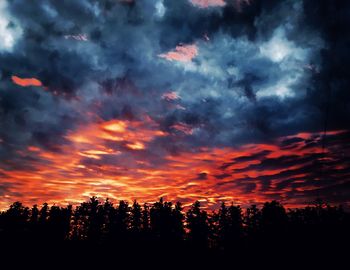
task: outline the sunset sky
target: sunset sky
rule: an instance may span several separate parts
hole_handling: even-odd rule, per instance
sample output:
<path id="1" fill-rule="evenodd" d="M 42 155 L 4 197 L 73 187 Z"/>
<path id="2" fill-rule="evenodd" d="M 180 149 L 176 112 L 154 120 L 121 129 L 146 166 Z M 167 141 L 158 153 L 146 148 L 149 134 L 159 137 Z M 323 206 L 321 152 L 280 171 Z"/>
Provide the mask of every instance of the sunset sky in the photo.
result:
<path id="1" fill-rule="evenodd" d="M 17 200 L 29 205 L 43 202 L 63 204 L 81 202 L 94 195 L 114 201 L 122 199 L 151 202 L 160 197 L 189 204 L 199 199 L 205 207 L 216 208 L 222 201 L 233 202 L 244 206 L 277 199 L 289 207 L 306 205 L 317 197 L 350 207 L 350 27 L 350 1 L 276 0 L 80 0 L 68 1 L 46 0 L 0 0 L 0 210 Z"/>

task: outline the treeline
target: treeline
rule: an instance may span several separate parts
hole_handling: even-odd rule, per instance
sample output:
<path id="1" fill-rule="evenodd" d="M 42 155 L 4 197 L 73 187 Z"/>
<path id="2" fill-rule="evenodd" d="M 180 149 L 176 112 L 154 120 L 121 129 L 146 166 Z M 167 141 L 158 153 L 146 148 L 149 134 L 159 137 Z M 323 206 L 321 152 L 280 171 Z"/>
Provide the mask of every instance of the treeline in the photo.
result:
<path id="1" fill-rule="evenodd" d="M 145 266 L 148 262 L 150 266 L 163 261 L 168 265 L 183 267 L 184 258 L 197 268 L 201 266 L 207 268 L 210 261 L 213 268 L 230 263 L 236 266 L 268 266 L 273 262 L 286 261 L 297 266 L 302 262 L 309 261 L 311 267 L 324 264 L 324 260 L 330 260 L 332 267 L 343 258 L 347 258 L 350 226 L 350 214 L 340 206 L 331 206 L 319 200 L 307 207 L 295 209 L 285 209 L 283 205 L 276 201 L 267 202 L 260 208 L 255 205 L 245 209 L 237 205 L 222 203 L 219 209 L 210 212 L 203 209 L 198 201 L 185 210 L 179 201 L 174 204 L 161 199 L 155 203 L 141 205 L 135 201 L 130 204 L 124 200 L 115 205 L 108 200 L 102 202 L 93 196 L 90 200 L 74 207 L 70 205 L 65 207 L 43 204 L 40 208 L 36 205 L 30 208 L 17 201 L 0 214 L 0 258 L 5 259 L 11 258 L 10 263 L 37 264 L 37 257 L 65 265 L 68 260 L 74 259 L 77 266 L 81 268 L 83 263 L 89 266 L 93 261 L 98 264 L 118 265 L 126 261 L 131 265 Z"/>
<path id="2" fill-rule="evenodd" d="M 223 203 L 218 211 L 208 212 L 201 208 L 200 202 L 196 202 L 185 212 L 180 202 L 174 204 L 160 199 L 157 203 L 140 205 L 136 200 L 131 204 L 125 201 L 120 201 L 116 206 L 108 200 L 101 202 L 95 196 L 88 201 L 74 207 L 49 206 L 45 204 L 39 208 L 36 204 L 31 208 L 26 207 L 19 202 L 13 203 L 8 210 L 2 212 L 0 216 L 0 239 L 4 242 L 13 242 L 57 243 L 63 242 L 78 243 L 91 243 L 98 245 L 118 244 L 120 246 L 171 246 L 222 251 L 235 251 L 259 249 L 267 245 L 292 246 L 296 245 L 300 248 L 317 248 L 325 243 L 341 242 L 349 234 L 350 216 L 339 206 L 331 206 L 320 201 L 311 206 L 297 209 L 285 209 L 278 201 L 266 202 L 261 209 L 254 205 L 244 210 L 238 205 L 227 205 Z"/>

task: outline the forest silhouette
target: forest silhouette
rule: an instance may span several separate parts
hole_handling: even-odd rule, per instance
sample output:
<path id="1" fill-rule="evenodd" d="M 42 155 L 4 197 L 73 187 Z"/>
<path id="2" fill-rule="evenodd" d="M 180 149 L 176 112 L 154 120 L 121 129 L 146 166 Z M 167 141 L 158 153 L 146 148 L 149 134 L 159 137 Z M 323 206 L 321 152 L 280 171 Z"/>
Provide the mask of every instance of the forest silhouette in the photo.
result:
<path id="1" fill-rule="evenodd" d="M 173 204 L 162 199 L 152 204 L 139 204 L 136 200 L 130 204 L 124 200 L 115 205 L 108 200 L 100 201 L 93 196 L 90 200 L 74 207 L 70 205 L 63 207 L 44 203 L 40 208 L 36 205 L 30 208 L 17 201 L 0 214 L 0 239 L 2 249 L 10 250 L 14 249 L 23 251 L 34 250 L 40 253 L 57 251 L 70 253 L 76 256 L 85 255 L 83 260 L 88 261 L 93 257 L 103 257 L 105 262 L 119 256 L 119 260 L 128 254 L 137 260 L 143 256 L 157 260 L 171 257 L 173 262 L 184 256 L 204 263 L 209 258 L 218 262 L 223 259 L 231 261 L 251 263 L 255 260 L 283 258 L 288 256 L 315 258 L 319 261 L 330 256 L 341 256 L 349 242 L 350 214 L 340 206 L 332 206 L 319 200 L 312 204 L 303 208 L 285 209 L 283 205 L 276 201 L 267 202 L 260 208 L 255 205 L 245 209 L 237 205 L 222 203 L 219 209 L 212 211 L 205 211 L 197 200 L 185 211 L 180 202 Z"/>

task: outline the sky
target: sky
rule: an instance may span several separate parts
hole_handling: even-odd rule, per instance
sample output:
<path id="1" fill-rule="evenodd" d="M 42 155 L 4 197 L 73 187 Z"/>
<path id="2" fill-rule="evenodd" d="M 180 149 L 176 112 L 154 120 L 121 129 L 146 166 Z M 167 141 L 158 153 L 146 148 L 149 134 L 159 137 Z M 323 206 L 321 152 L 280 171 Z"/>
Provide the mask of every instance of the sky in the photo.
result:
<path id="1" fill-rule="evenodd" d="M 348 51 L 350 40 L 350 2 L 338 0 L 116 0 L 84 0 L 66 1 L 44 0 L 1 0 L 0 5 L 0 209 L 18 200 L 28 205 L 46 202 L 60 204 L 81 202 L 92 196 L 115 201 L 122 199 L 152 202 L 161 197 L 187 205 L 198 199 L 205 207 L 215 208 L 223 201 L 246 206 L 276 199 L 289 207 L 303 206 L 318 198 L 337 204 L 350 205 L 350 55 Z"/>

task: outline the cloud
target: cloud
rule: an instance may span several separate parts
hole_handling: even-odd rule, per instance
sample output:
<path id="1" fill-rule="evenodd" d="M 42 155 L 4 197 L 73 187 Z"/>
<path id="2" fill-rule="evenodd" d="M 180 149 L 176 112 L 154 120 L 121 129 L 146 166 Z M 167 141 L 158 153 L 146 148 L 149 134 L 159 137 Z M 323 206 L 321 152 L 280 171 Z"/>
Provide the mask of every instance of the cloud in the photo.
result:
<path id="1" fill-rule="evenodd" d="M 167 101 L 174 101 L 180 99 L 180 97 L 176 92 L 172 91 L 170 92 L 169 92 L 162 94 L 161 98 Z"/>
<path id="2" fill-rule="evenodd" d="M 192 127 L 186 124 L 179 122 L 181 123 L 177 123 L 171 126 L 171 128 L 175 130 L 183 133 L 189 135 L 193 134 L 193 130 Z"/>
<path id="3" fill-rule="evenodd" d="M 0 4 L 0 38 L 2 41 L 0 45 L 0 52 L 5 51 L 12 51 L 13 47 L 15 46 L 16 40 L 20 38 L 22 34 L 22 30 L 13 20 L 9 15 L 7 11 L 7 2 L 3 0 Z"/>
<path id="4" fill-rule="evenodd" d="M 188 62 L 190 61 L 197 56 L 198 52 L 198 49 L 196 45 L 179 45 L 177 46 L 176 46 L 175 50 L 169 52 L 164 54 L 160 54 L 159 57 L 164 58 L 170 61 Z"/>
<path id="5" fill-rule="evenodd" d="M 223 0 L 190 0 L 190 1 L 192 4 L 197 6 L 201 8 L 218 7 L 222 7 L 226 5 L 226 2 Z"/>
<path id="6" fill-rule="evenodd" d="M 86 34 L 78 34 L 76 35 L 65 35 L 64 38 L 67 39 L 73 39 L 79 41 L 88 41 L 88 38 Z"/>
<path id="7" fill-rule="evenodd" d="M 156 10 L 156 16 L 161 18 L 165 15 L 166 9 L 164 5 L 163 0 L 161 0 L 157 2 L 155 6 Z"/>
<path id="8" fill-rule="evenodd" d="M 349 190 L 338 190 L 335 186 L 346 188 L 347 177 L 350 173 L 350 168 L 347 161 L 349 149 L 339 146 L 338 141 L 348 142 L 349 131 L 333 131 L 327 137 L 328 145 L 326 149 L 322 148 L 320 133 L 306 133 L 278 138 L 278 141 L 270 144 L 248 144 L 233 148 L 202 148 L 191 151 L 184 149 L 176 154 L 165 154 L 154 159 L 154 156 L 160 153 L 149 143 L 158 136 L 164 139 L 164 134 L 160 136 L 156 130 L 149 130 L 147 126 L 136 121 L 127 123 L 123 128 L 116 127 L 110 121 L 88 131 L 83 129 L 77 129 L 70 137 L 71 144 L 66 146 L 62 145 L 60 151 L 55 153 L 36 147 L 21 150 L 22 156 L 31 161 L 33 168 L 14 164 L 11 170 L 0 170 L 7 187 L 2 189 L 7 198 L 3 203 L 13 200 L 17 193 L 21 193 L 26 203 L 36 203 L 38 198 L 52 202 L 74 202 L 93 195 L 115 199 L 120 198 L 132 200 L 136 197 L 144 203 L 162 195 L 171 200 L 191 201 L 202 198 L 210 208 L 218 206 L 221 201 L 234 201 L 243 205 L 248 205 L 252 202 L 259 203 L 274 199 L 281 200 L 288 206 L 311 201 L 317 196 L 327 197 L 330 202 L 338 202 L 337 193 L 348 194 Z M 132 139 L 126 134 L 136 127 L 139 135 Z M 42 185 L 33 192 L 31 188 L 33 182 L 42 181 Z M 283 147 L 287 140 L 294 146 L 287 149 Z M 315 142 L 314 146 L 304 147 L 310 140 Z M 89 140 L 77 140 L 78 133 Z M 123 140 L 127 140 L 129 145 L 125 145 Z M 332 193 L 326 188 L 331 187 Z"/>
<path id="9" fill-rule="evenodd" d="M 283 29 L 276 29 L 272 39 L 267 42 L 262 44 L 260 47 L 260 51 L 262 55 L 270 59 L 275 62 L 280 62 L 285 58 L 292 54 L 295 55 L 299 52 L 295 50 L 295 48 L 294 44 L 286 39 Z"/>
<path id="10" fill-rule="evenodd" d="M 143 198 L 168 193 L 175 199 L 206 198 L 195 179 L 201 172 L 208 171 L 207 178 L 213 191 L 208 201 L 213 203 L 238 191 L 242 201 L 262 200 L 268 198 L 288 198 L 295 203 L 317 186 L 314 182 L 304 181 L 305 177 L 319 178 L 318 174 L 304 173 L 313 166 L 302 168 L 301 162 L 314 158 L 322 161 L 319 146 L 323 144 L 327 147 L 329 136 L 321 144 L 320 137 L 305 138 L 296 134 L 318 134 L 322 130 L 349 130 L 349 79 L 348 31 L 343 25 L 348 25 L 347 2 L 337 5 L 332 2 L 294 1 L 225 1 L 215 8 L 201 8 L 187 0 L 169 1 L 113 1 L 78 0 L 74 1 L 36 1 L 32 6 L 19 1 L 7 1 L 1 10 L 3 33 L 13 38 L 13 45 L 0 49 L 0 169 L 14 183 L 25 178 L 23 185 L 30 191 L 33 183 L 49 184 L 43 190 L 53 186 L 52 192 L 63 200 L 90 194 L 89 187 L 103 187 L 106 195 L 116 195 L 111 190 L 123 191 L 126 198 L 144 192 Z M 341 186 L 342 180 L 333 173 L 336 163 L 326 162 L 328 175 Z M 342 146 L 347 139 L 339 135 L 332 138 Z M 346 163 L 340 170 L 343 178 L 347 178 Z M 46 88 L 29 87 L 22 91 L 21 85 L 39 86 L 40 83 Z M 237 170 L 239 181 L 233 182 L 233 170 Z M 42 173 L 39 177 L 30 173 L 36 168 Z M 231 152 L 246 148 L 238 157 Z M 272 157 L 273 153 L 282 153 L 286 158 Z M 244 192 L 253 192 L 251 197 L 244 197 Z M 177 195 L 173 185 L 182 188 Z M 266 183 L 259 182 L 260 172 Z M 15 190 L 11 189 L 11 199 L 15 197 Z M 33 202 L 36 195 L 31 196 L 23 190 Z M 328 188 L 323 181 L 320 190 Z M 209 6 L 215 2 L 207 1 L 205 5 Z M 177 157 L 185 159 L 172 162 Z M 314 155 L 306 153 L 318 150 Z M 182 189 L 191 191 L 183 194 Z M 297 148 L 300 154 L 291 150 Z"/>
<path id="11" fill-rule="evenodd" d="M 253 0 L 233 0 L 233 4 L 235 7 L 237 11 L 242 12 L 243 7 L 247 6 L 251 4 L 252 4 Z"/>
<path id="12" fill-rule="evenodd" d="M 35 86 L 39 87 L 42 86 L 42 82 L 39 80 L 35 78 L 21 78 L 16 76 L 12 76 L 11 78 L 14 83 L 20 86 L 26 87 L 29 86 Z"/>

